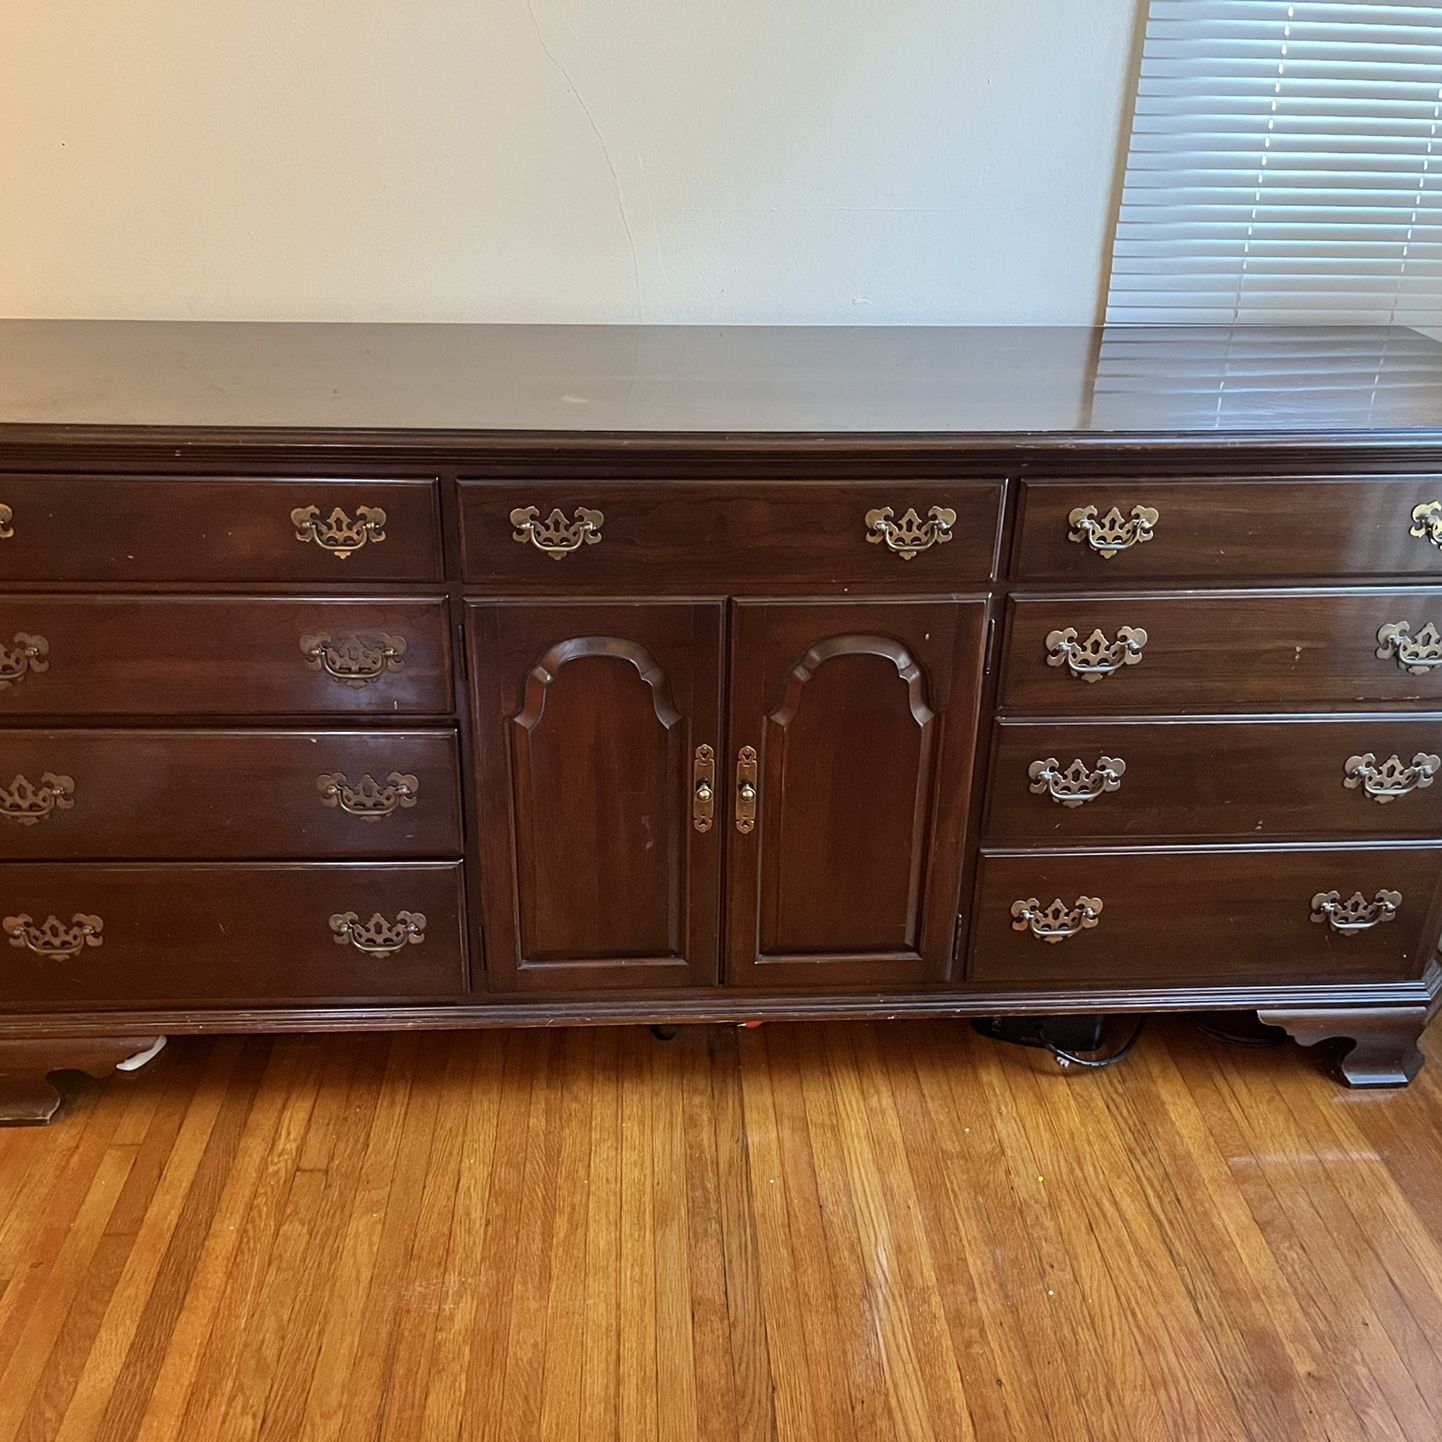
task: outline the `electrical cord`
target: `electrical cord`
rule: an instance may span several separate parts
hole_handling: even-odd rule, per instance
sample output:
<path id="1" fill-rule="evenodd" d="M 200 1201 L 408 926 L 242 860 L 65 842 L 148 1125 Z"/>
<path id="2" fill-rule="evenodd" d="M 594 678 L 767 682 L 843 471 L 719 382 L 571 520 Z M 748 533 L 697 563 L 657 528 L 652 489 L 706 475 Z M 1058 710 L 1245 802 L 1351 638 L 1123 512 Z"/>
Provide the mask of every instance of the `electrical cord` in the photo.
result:
<path id="1" fill-rule="evenodd" d="M 1213 1040 L 1234 1046 L 1249 1049 L 1271 1049 L 1285 1044 L 1289 1037 L 1279 1028 L 1272 1028 L 1252 1034 L 1227 1029 L 1193 1017 L 1192 1024 L 1196 1030 Z"/>
<path id="2" fill-rule="evenodd" d="M 1146 1028 L 1149 1017 L 1141 1016 L 1125 1042 L 1114 1052 L 1106 1056 L 1086 1056 L 1059 1046 L 1046 1036 L 1045 1019 L 1041 1019 L 1033 1032 L 1024 1036 L 1000 1036 L 978 1024 L 977 1029 L 994 1040 L 1000 1040 L 1044 1050 L 1062 1067 L 1074 1066 L 1092 1070 L 1104 1069 L 1119 1064 L 1133 1052 Z M 1228 1029 L 1194 1016 L 1190 1019 L 1197 1030 L 1212 1039 L 1232 1045 L 1250 1049 L 1267 1049 L 1284 1044 L 1287 1039 L 1285 1032 L 1275 1028 L 1264 1028 L 1253 1034 Z"/>
<path id="3" fill-rule="evenodd" d="M 1081 1037 L 1085 1032 L 1078 1033 L 1074 1018 L 1056 1017 L 1033 1017 L 1029 1024 L 1007 1026 L 1003 1020 L 994 1018 L 974 1018 L 972 1024 L 975 1031 L 991 1040 L 1046 1051 L 1062 1068 L 1074 1066 L 1091 1070 L 1104 1069 L 1124 1061 L 1135 1048 L 1146 1027 L 1149 1018 L 1143 1014 L 1138 1020 L 1129 1037 L 1116 1051 L 1107 1056 L 1084 1055 L 1059 1045 L 1047 1035 L 1047 1022 L 1055 1022 Z M 1099 1017 L 1080 1019 L 1094 1022 L 1086 1041 L 1095 1041 L 1095 1047 L 1083 1044 L 1083 1050 L 1100 1050 L 1102 1029 L 1106 1019 Z"/>
<path id="4" fill-rule="evenodd" d="M 1127 1058 L 1136 1046 L 1147 1026 L 1148 1016 L 1141 1016 L 1127 1041 L 1115 1052 L 1105 1057 L 1086 1057 L 1060 1048 L 1046 1038 L 1043 1031 L 1040 1035 L 1041 1044 L 1061 1066 L 1073 1065 L 1089 1069 L 1104 1069 L 1118 1064 Z"/>

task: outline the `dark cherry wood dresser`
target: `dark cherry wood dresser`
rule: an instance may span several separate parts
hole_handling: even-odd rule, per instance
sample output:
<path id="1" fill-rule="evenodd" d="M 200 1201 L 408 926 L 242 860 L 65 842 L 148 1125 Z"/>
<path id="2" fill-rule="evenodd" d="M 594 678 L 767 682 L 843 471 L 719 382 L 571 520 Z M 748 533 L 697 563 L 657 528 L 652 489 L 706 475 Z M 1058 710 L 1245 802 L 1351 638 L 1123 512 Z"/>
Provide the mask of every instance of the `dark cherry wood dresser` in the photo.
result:
<path id="1" fill-rule="evenodd" d="M 1442 348 L 1409 330 L 827 330 L 5 322 L 0 337 L 0 1118 L 36 1121 L 53 1112 L 52 1069 L 102 1069 L 179 1032 L 1220 1009 L 1253 1009 L 1305 1042 L 1344 1039 L 1340 1068 L 1355 1085 L 1406 1082 L 1442 980 Z"/>

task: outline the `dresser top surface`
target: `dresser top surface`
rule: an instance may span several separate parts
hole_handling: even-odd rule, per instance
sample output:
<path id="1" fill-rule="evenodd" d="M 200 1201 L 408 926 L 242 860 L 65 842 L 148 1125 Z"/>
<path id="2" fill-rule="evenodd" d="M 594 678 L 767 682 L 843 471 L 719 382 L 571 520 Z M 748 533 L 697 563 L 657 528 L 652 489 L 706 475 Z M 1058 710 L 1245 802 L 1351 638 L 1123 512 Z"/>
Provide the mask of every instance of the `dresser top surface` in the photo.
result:
<path id="1" fill-rule="evenodd" d="M 341 431 L 678 435 L 1179 436 L 1442 432 L 1442 344 L 1403 327 L 742 327 L 462 325 L 0 320 L 0 426 Z"/>

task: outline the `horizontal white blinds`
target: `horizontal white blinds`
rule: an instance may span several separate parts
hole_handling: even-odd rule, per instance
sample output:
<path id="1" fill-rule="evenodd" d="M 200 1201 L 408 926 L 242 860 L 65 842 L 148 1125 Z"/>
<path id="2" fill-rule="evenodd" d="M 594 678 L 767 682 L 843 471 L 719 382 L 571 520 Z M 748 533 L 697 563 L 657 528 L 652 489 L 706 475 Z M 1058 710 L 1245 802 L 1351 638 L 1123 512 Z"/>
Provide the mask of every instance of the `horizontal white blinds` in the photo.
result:
<path id="1" fill-rule="evenodd" d="M 1108 299 L 1107 321 L 1442 324 L 1442 4 L 1293 0 L 1151 0 Z"/>

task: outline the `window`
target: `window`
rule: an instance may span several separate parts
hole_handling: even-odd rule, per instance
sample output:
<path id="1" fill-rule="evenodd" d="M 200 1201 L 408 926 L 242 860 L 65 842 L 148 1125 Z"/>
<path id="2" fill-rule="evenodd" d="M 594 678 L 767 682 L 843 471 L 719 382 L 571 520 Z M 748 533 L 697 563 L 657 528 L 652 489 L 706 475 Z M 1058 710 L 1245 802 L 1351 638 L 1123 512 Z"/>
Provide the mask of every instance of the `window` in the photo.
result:
<path id="1" fill-rule="evenodd" d="M 1442 324 L 1442 4 L 1247 0 L 1151 0 L 1108 298 L 1108 322 L 1241 322 Z"/>

